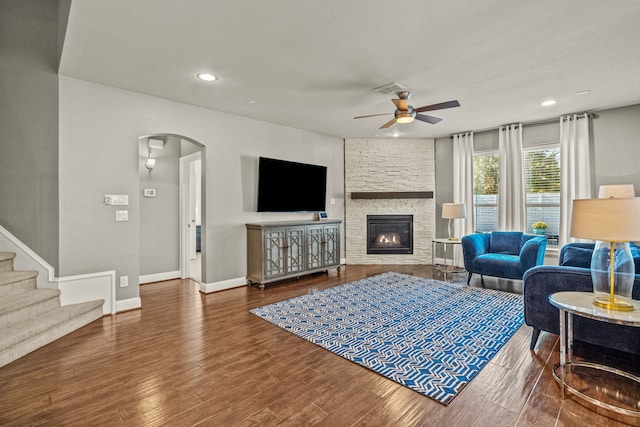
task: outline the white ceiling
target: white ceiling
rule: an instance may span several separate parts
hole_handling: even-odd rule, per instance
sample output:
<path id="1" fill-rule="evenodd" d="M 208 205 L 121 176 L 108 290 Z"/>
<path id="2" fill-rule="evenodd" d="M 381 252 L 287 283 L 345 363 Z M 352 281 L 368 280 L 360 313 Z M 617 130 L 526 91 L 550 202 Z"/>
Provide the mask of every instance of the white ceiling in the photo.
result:
<path id="1" fill-rule="evenodd" d="M 432 138 L 470 130 L 480 130 L 514 122 L 527 122 L 573 113 L 640 103 L 640 0 L 446 0 L 179 0 L 85 0 L 72 2 L 59 74 L 333 136 L 349 138 L 388 137 L 397 131 L 402 138 Z M 435 125 L 417 121 L 404 125 L 397 124 L 385 130 L 377 129 L 393 116 L 353 120 L 354 116 L 395 111 L 389 95 L 372 92 L 373 88 L 396 81 L 412 92 L 411 104 L 415 107 L 456 99 L 462 107 L 428 113 L 444 119 Z M 199 81 L 195 73 L 210 71 L 220 79 L 212 84 Z M 554 107 L 543 107 L 539 104 L 550 97 L 558 101 Z M 575 92 L 590 89 L 591 93 L 579 95 Z"/>

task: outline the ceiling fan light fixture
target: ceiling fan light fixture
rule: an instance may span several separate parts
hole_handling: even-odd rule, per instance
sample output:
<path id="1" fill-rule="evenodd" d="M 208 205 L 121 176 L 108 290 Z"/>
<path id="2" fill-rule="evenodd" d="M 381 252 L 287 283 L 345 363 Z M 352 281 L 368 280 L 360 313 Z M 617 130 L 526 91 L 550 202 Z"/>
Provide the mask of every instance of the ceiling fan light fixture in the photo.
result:
<path id="1" fill-rule="evenodd" d="M 406 124 L 410 123 L 414 121 L 414 118 L 411 116 L 406 116 L 404 117 L 399 117 L 396 121 L 401 124 Z"/>
<path id="2" fill-rule="evenodd" d="M 407 111 L 396 110 L 395 115 L 396 122 L 402 124 L 407 124 L 413 122 L 416 114 L 412 107 L 409 107 L 411 108 Z"/>

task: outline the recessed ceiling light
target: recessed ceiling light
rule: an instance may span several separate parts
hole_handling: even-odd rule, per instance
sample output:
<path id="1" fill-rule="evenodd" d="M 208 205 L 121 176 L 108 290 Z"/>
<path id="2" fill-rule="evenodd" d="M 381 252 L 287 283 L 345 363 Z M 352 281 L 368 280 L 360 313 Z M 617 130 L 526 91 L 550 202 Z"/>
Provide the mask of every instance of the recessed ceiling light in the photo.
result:
<path id="1" fill-rule="evenodd" d="M 208 73 L 200 73 L 196 76 L 200 79 L 204 81 L 213 81 L 217 80 L 217 77 L 212 74 Z"/>
<path id="2" fill-rule="evenodd" d="M 557 103 L 557 101 L 555 100 L 546 100 L 541 103 L 541 106 L 551 106 Z"/>
<path id="3" fill-rule="evenodd" d="M 581 90 L 576 92 L 577 95 L 582 95 L 587 94 L 591 92 L 591 90 L 587 89 L 585 90 Z"/>

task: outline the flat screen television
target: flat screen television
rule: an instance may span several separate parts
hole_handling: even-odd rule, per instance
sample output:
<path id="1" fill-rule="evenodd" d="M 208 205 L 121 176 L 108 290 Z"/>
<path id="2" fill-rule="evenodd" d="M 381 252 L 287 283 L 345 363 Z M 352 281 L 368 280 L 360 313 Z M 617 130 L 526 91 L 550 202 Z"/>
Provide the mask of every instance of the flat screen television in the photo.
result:
<path id="1" fill-rule="evenodd" d="M 327 167 L 323 166 L 281 160 L 263 157 L 259 157 L 257 212 L 300 212 L 305 211 L 316 212 L 325 211 Z"/>

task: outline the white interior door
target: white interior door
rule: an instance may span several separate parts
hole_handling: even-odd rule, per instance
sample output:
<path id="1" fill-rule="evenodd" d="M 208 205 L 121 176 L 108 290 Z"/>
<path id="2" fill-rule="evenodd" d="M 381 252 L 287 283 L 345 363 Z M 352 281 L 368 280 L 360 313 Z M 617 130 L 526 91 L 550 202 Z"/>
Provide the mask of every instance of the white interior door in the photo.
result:
<path id="1" fill-rule="evenodd" d="M 198 223 L 197 218 L 197 209 L 196 184 L 197 178 L 195 162 L 199 160 L 189 162 L 189 198 L 188 205 L 189 212 L 188 221 L 189 221 L 187 226 L 189 234 L 189 256 L 191 260 L 195 260 L 197 257 L 197 227 Z"/>
<path id="2" fill-rule="evenodd" d="M 201 208 L 200 204 L 201 196 L 201 152 L 196 153 L 186 156 L 180 158 L 180 219 L 181 241 L 181 278 L 194 278 L 199 281 L 201 277 L 201 268 L 196 267 L 201 263 L 194 263 L 194 261 L 201 261 L 198 256 L 197 247 L 197 226 L 201 224 Z M 192 271 L 196 268 L 199 271 Z"/>

